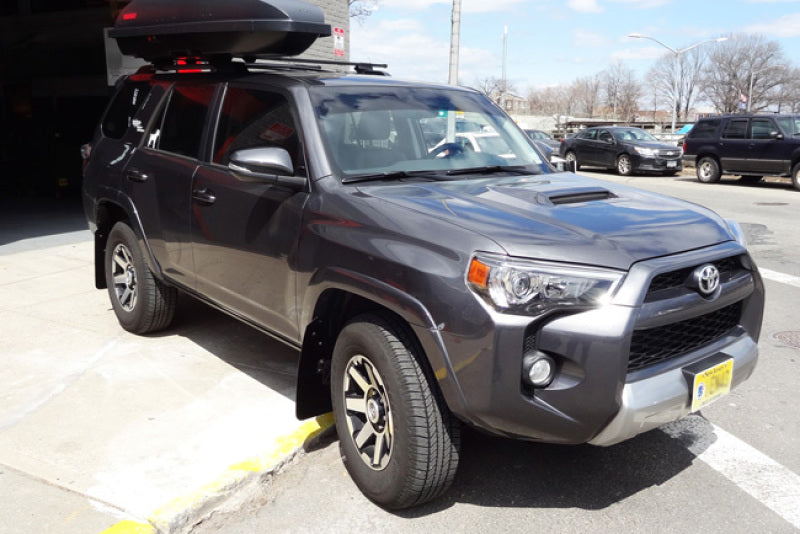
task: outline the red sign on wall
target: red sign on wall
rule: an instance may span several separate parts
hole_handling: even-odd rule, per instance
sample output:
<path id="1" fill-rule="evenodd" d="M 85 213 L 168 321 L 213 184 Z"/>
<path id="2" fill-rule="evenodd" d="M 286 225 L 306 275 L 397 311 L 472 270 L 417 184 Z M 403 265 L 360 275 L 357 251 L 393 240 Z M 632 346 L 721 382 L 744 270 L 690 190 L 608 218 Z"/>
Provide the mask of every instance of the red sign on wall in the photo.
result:
<path id="1" fill-rule="evenodd" d="M 345 29 L 338 27 L 333 27 L 334 49 L 334 55 L 340 57 L 345 57 Z"/>

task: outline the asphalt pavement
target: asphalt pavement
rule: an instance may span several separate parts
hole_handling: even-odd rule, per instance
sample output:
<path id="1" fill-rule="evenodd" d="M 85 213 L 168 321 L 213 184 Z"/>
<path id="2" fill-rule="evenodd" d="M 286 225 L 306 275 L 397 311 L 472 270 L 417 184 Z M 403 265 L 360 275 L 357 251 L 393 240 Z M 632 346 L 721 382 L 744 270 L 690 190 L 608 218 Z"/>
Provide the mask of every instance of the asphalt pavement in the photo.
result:
<path id="1" fill-rule="evenodd" d="M 183 533 L 213 510 L 236 506 L 262 487 L 266 480 L 331 425 L 330 417 L 299 421 L 293 416 L 297 353 L 262 334 L 182 294 L 173 327 L 156 335 L 137 336 L 124 331 L 117 323 L 106 292 L 93 286 L 93 242 L 76 199 L 0 198 L 0 455 L 0 533 Z"/>

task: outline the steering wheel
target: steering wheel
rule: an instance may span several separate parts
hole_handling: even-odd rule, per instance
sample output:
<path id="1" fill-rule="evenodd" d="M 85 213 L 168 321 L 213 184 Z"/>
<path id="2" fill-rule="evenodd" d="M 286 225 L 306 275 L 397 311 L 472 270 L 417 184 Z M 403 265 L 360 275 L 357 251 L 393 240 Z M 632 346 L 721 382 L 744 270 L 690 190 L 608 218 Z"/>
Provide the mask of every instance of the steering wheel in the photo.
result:
<path id="1" fill-rule="evenodd" d="M 434 149 L 428 154 L 428 158 L 445 157 L 451 157 L 455 155 L 463 154 L 465 151 L 464 146 L 459 143 L 452 142 L 450 143 L 445 143 L 439 146 Z"/>

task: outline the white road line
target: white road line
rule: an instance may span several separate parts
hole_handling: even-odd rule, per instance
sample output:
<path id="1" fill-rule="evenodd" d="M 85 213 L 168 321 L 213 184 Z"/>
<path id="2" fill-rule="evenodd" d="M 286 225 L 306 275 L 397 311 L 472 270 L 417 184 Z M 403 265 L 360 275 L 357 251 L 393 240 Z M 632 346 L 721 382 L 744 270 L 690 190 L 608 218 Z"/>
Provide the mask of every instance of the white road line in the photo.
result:
<path id="1" fill-rule="evenodd" d="M 741 489 L 756 499 L 800 530 L 800 476 L 739 439 L 700 417 L 690 416 L 681 421 L 660 428 L 668 435 L 683 442 L 696 457 L 733 482 Z"/>
<path id="2" fill-rule="evenodd" d="M 795 276 L 767 269 L 759 268 L 760 273 L 763 278 L 797 287 L 800 287 L 800 277 Z"/>

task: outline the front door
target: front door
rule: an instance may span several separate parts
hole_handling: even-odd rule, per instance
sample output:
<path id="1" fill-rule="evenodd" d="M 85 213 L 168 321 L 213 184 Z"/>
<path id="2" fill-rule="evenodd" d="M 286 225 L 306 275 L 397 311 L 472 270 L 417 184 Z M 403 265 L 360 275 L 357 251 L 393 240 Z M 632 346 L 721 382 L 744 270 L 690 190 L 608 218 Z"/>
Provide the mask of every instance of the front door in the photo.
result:
<path id="1" fill-rule="evenodd" d="M 296 121 L 289 99 L 280 93 L 230 85 L 224 95 L 210 163 L 201 167 L 196 174 L 192 186 L 191 230 L 193 255 L 196 270 L 198 291 L 234 313 L 269 329 L 284 338 L 295 341 L 300 339 L 296 298 L 296 278 L 292 263 L 300 232 L 302 211 L 308 193 L 234 172 L 227 165 L 233 152 L 242 149 L 267 146 L 286 148 L 291 156 L 296 176 L 304 176 L 306 167 Z"/>

